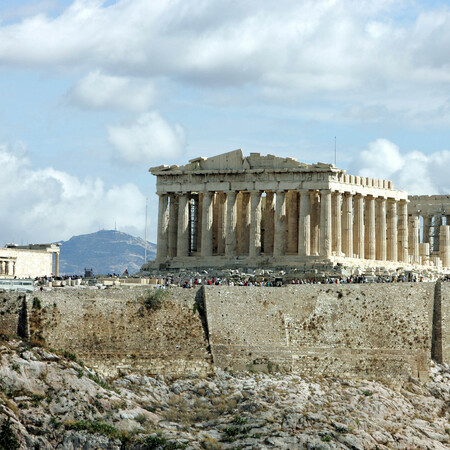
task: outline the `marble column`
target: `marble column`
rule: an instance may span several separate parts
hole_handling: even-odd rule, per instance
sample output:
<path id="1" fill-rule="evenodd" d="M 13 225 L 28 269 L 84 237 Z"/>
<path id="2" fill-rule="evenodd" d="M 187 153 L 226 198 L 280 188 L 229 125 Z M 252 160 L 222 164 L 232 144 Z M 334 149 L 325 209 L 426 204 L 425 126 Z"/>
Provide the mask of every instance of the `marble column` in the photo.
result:
<path id="1" fill-rule="evenodd" d="M 59 276 L 60 268 L 60 255 L 59 251 L 54 253 L 55 257 L 55 262 L 54 273 L 57 278 Z M 13 272 L 14 276 L 15 275 L 16 263 L 14 263 Z"/>
<path id="2" fill-rule="evenodd" d="M 334 251 L 336 256 L 341 256 L 342 252 L 342 227 L 341 214 L 342 194 L 339 192 L 333 192 L 332 195 L 332 250 Z"/>
<path id="3" fill-rule="evenodd" d="M 296 254 L 298 251 L 298 192 L 295 190 L 291 190 L 286 193 L 286 219 L 287 225 L 286 236 L 287 240 L 286 245 L 286 253 L 291 254 Z"/>
<path id="4" fill-rule="evenodd" d="M 177 248 L 177 257 L 184 257 L 189 255 L 189 198 L 188 194 L 184 193 L 179 195 L 178 218 Z"/>
<path id="5" fill-rule="evenodd" d="M 213 242 L 213 217 L 212 198 L 213 192 L 206 192 L 203 194 L 202 211 L 202 224 L 201 247 L 201 253 L 202 257 L 207 257 L 212 256 Z"/>
<path id="6" fill-rule="evenodd" d="M 331 198 L 331 190 L 320 190 L 321 199 L 320 230 L 320 256 L 327 258 L 331 258 L 332 246 L 332 231 Z"/>
<path id="7" fill-rule="evenodd" d="M 430 244 L 428 243 L 420 243 L 419 246 L 419 252 L 421 260 L 421 263 L 425 265 L 429 260 L 430 258 Z"/>
<path id="8" fill-rule="evenodd" d="M 250 223 L 249 255 L 251 257 L 259 256 L 261 252 L 261 191 L 252 191 L 250 194 L 250 208 L 251 212 Z"/>
<path id="9" fill-rule="evenodd" d="M 273 254 L 274 236 L 274 216 L 275 212 L 274 205 L 274 192 L 268 191 L 267 190 L 266 195 L 265 209 L 264 212 L 265 217 L 264 224 L 265 222 L 264 239 L 264 254 L 269 255 Z"/>
<path id="10" fill-rule="evenodd" d="M 302 190 L 300 193 L 300 209 L 299 213 L 298 252 L 299 256 L 310 256 L 310 234 L 311 220 L 310 197 L 310 193 L 306 190 Z"/>
<path id="11" fill-rule="evenodd" d="M 440 246 L 440 227 L 444 224 L 443 222 L 443 218 L 442 214 L 438 214 L 434 216 L 434 226 L 433 231 L 434 231 L 433 235 L 434 241 L 433 251 L 435 252 L 439 252 Z"/>
<path id="12" fill-rule="evenodd" d="M 433 231 L 433 216 L 429 214 L 423 216 L 423 243 L 429 243 L 430 245 L 431 252 L 434 246 Z"/>
<path id="13" fill-rule="evenodd" d="M 236 227 L 237 229 L 236 192 L 230 191 L 232 192 L 227 192 L 226 205 L 226 213 L 227 211 L 226 220 L 227 224 L 226 227 L 226 242 L 225 253 L 227 257 L 235 257 L 236 255 L 237 234 Z"/>
<path id="14" fill-rule="evenodd" d="M 226 206 L 227 208 L 226 196 L 224 192 L 216 193 L 218 205 L 218 226 L 217 249 L 217 255 L 225 255 L 226 229 L 227 219 Z"/>
<path id="15" fill-rule="evenodd" d="M 365 259 L 364 231 L 364 199 L 362 195 L 358 194 L 354 196 L 354 230 L 353 251 L 359 259 Z"/>
<path id="16" fill-rule="evenodd" d="M 319 255 L 320 226 L 320 195 L 318 191 L 310 191 L 311 199 L 311 255 Z"/>
<path id="17" fill-rule="evenodd" d="M 375 213 L 376 209 L 376 201 L 374 197 L 370 196 L 366 198 L 366 212 L 365 219 L 366 217 L 365 226 L 366 227 L 365 234 L 365 259 L 375 260 L 376 256 L 376 217 Z"/>
<path id="18" fill-rule="evenodd" d="M 352 202 L 353 198 L 352 194 L 348 193 L 344 193 L 343 200 L 342 225 L 342 238 L 343 252 L 345 253 L 346 257 L 353 258 L 353 206 Z"/>
<path id="19" fill-rule="evenodd" d="M 274 251 L 273 253 L 275 257 L 285 255 L 285 191 L 278 191 L 276 194 L 276 201 L 274 235 Z"/>
<path id="20" fill-rule="evenodd" d="M 177 244 L 178 222 L 178 195 L 174 193 L 169 196 L 170 200 L 169 217 L 169 224 L 168 247 L 168 257 L 175 257 L 177 254 Z"/>
<path id="21" fill-rule="evenodd" d="M 409 252 L 411 256 L 411 262 L 415 264 L 419 264 L 419 234 L 420 218 L 419 213 L 414 213 L 409 216 L 409 233 L 408 242 Z"/>
<path id="22" fill-rule="evenodd" d="M 376 255 L 376 259 L 380 261 L 385 261 L 387 256 L 386 225 L 386 198 L 377 198 L 377 222 L 376 224 L 377 228 L 376 232 L 377 232 L 376 240 L 377 244 Z"/>
<path id="23" fill-rule="evenodd" d="M 397 221 L 397 201 L 393 199 L 389 199 L 387 202 L 387 260 L 392 261 L 398 261 L 398 244 Z"/>
<path id="24" fill-rule="evenodd" d="M 440 225 L 440 246 L 439 244 L 440 249 L 439 252 L 443 267 L 450 267 L 450 225 Z"/>
<path id="25" fill-rule="evenodd" d="M 250 193 L 246 191 L 241 193 L 243 196 L 242 199 L 241 220 L 242 218 L 241 227 L 240 246 L 239 253 L 242 255 L 248 255 L 249 253 L 250 224 Z"/>
<path id="26" fill-rule="evenodd" d="M 406 200 L 400 200 L 398 206 L 398 260 L 402 262 L 408 263 L 408 225 L 407 204 Z"/>
<path id="27" fill-rule="evenodd" d="M 157 260 L 162 260 L 166 258 L 168 254 L 168 237 L 169 215 L 169 209 L 168 194 L 159 194 L 158 224 L 157 247 Z"/>

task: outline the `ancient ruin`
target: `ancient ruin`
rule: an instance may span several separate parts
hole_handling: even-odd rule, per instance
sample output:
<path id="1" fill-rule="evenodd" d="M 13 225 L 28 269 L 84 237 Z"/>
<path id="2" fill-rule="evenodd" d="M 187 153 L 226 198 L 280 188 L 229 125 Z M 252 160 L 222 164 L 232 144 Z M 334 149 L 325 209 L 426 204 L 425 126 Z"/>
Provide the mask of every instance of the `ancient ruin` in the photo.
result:
<path id="1" fill-rule="evenodd" d="M 252 153 L 246 158 L 240 149 L 210 158 L 197 158 L 182 166 L 160 166 L 149 169 L 157 178 L 157 191 L 159 203 L 157 257 L 153 269 L 252 267 L 305 267 L 319 264 L 331 267 L 338 265 L 372 267 L 423 267 L 448 268 L 450 264 L 450 196 L 409 197 L 405 191 L 395 190 L 392 181 L 351 175 L 331 164 L 305 164 L 293 159 Z"/>
<path id="2" fill-rule="evenodd" d="M 9 243 L 6 247 L 0 249 L 0 278 L 31 278 L 48 276 L 59 276 L 59 266 L 60 244 L 32 244 L 24 246 L 20 246 Z"/>

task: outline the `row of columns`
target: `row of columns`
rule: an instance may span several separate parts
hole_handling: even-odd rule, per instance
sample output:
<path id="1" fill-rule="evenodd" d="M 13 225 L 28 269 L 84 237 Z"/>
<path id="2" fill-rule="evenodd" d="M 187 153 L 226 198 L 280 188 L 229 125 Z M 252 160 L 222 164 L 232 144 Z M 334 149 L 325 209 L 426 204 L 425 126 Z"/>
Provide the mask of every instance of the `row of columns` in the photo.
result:
<path id="1" fill-rule="evenodd" d="M 440 245 L 441 241 L 440 236 L 441 228 L 444 224 L 444 220 L 446 225 L 450 225 L 450 215 L 442 214 L 431 214 L 421 213 L 423 220 L 423 236 L 422 243 L 428 243 L 430 248 L 430 253 L 434 252 L 438 253 L 440 250 Z"/>
<path id="2" fill-rule="evenodd" d="M 184 257 L 195 254 L 207 257 L 217 254 L 232 258 L 239 255 L 257 256 L 262 253 L 276 257 L 288 254 L 303 256 L 319 255 L 328 259 L 332 255 L 384 261 L 420 262 L 419 237 L 419 215 L 408 216 L 406 200 L 390 199 L 324 190 L 303 191 L 267 191 L 264 198 L 262 191 L 246 191 L 239 196 L 237 192 L 216 192 L 169 194 L 159 194 L 159 205 L 157 260 L 163 260 L 168 257 Z M 444 230 L 442 248 L 448 248 Z"/>

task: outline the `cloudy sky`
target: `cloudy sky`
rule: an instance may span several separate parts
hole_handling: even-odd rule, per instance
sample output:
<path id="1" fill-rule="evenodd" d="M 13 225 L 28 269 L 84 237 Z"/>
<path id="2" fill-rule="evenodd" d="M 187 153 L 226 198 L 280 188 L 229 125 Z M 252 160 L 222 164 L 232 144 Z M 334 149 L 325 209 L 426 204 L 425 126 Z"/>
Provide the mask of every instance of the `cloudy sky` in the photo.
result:
<path id="1" fill-rule="evenodd" d="M 157 211 L 154 180 L 147 168 L 165 163 L 182 165 L 189 159 L 242 148 L 245 154 L 257 152 L 296 157 L 301 162 L 334 162 L 334 139 L 337 135 L 338 165 L 352 173 L 392 179 L 397 187 L 413 193 L 450 194 L 450 8 L 447 1 L 371 0 L 154 0 L 3 0 L 0 4 L 0 219 L 0 242 L 28 243 L 65 240 L 73 235 L 113 228 L 143 236 L 144 232 L 146 196 L 149 200 L 149 239 L 155 242 Z"/>

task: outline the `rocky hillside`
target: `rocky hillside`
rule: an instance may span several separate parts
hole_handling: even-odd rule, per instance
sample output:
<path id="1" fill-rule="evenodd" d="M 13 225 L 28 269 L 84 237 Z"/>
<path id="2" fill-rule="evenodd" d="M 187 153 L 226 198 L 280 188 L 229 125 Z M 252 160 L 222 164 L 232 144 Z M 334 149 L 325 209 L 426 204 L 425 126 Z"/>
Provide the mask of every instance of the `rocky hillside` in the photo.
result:
<path id="1" fill-rule="evenodd" d="M 301 449 L 448 449 L 450 444 L 450 367 L 432 365 L 430 381 L 423 385 L 410 381 L 397 391 L 375 382 L 333 378 L 304 378 L 290 374 L 233 373 L 219 372 L 207 378 L 164 379 L 133 375 L 126 375 L 114 380 L 104 380 L 70 353 L 29 346 L 19 340 L 6 340 L 0 343 L 0 448 L 79 449 L 267 449 Z"/>
<path id="2" fill-rule="evenodd" d="M 102 230 L 97 232 L 84 235 L 74 236 L 67 241 L 62 241 L 60 261 L 60 270 L 61 274 L 84 274 L 84 268 L 93 268 L 95 274 L 101 274 L 116 273 L 121 274 L 127 269 L 130 274 L 138 272 L 144 262 L 145 248 L 145 241 L 141 239 L 122 232 L 111 230 Z M 156 254 L 156 245 L 149 242 L 147 245 L 147 259 L 150 260 L 154 259 Z"/>

